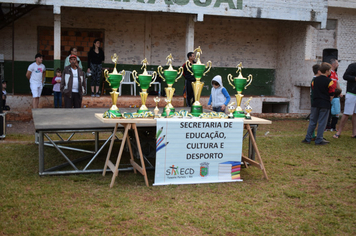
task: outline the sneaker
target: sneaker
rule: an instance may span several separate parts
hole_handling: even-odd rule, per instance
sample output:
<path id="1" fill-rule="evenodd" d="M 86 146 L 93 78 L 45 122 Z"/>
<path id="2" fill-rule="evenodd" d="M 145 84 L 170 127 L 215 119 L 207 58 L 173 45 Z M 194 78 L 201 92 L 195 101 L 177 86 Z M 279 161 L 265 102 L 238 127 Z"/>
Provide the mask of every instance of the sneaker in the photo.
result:
<path id="1" fill-rule="evenodd" d="M 95 94 L 93 93 L 92 92 L 91 97 L 95 97 Z"/>
<path id="2" fill-rule="evenodd" d="M 310 144 L 310 141 L 308 141 L 305 139 L 301 141 L 302 143 L 306 144 Z"/>
<path id="3" fill-rule="evenodd" d="M 324 138 L 323 137 L 323 141 L 329 143 L 331 142 L 329 141 L 328 141 Z"/>
<path id="4" fill-rule="evenodd" d="M 330 142 L 323 140 L 319 143 L 315 143 L 315 145 L 326 145 L 330 143 Z"/>
<path id="5" fill-rule="evenodd" d="M 100 97 L 100 94 L 98 93 L 94 96 L 99 97 Z"/>

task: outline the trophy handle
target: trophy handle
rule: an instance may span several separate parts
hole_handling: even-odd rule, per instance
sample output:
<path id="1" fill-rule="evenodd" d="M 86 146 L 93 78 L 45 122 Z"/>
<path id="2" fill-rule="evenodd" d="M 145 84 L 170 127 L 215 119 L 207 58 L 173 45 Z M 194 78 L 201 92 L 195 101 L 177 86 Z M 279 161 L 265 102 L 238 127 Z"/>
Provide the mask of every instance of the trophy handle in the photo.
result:
<path id="1" fill-rule="evenodd" d="M 137 82 L 136 77 L 138 79 L 137 73 L 135 69 L 132 73 L 132 76 L 134 80 L 138 85 L 139 87 L 140 85 L 141 84 Z"/>
<path id="2" fill-rule="evenodd" d="M 121 72 L 122 78 L 120 82 L 120 85 L 122 83 L 124 79 L 123 79 L 126 73 L 125 70 L 122 70 Z"/>
<path id="3" fill-rule="evenodd" d="M 186 61 L 186 66 L 187 70 L 192 74 L 190 75 L 194 75 L 194 73 L 188 68 L 191 67 L 191 64 L 189 60 Z"/>
<path id="4" fill-rule="evenodd" d="M 212 62 L 210 61 L 208 61 L 206 67 L 207 68 L 209 69 L 203 73 L 203 76 L 205 76 L 207 72 L 208 73 L 210 71 L 212 64 Z"/>
<path id="5" fill-rule="evenodd" d="M 154 83 L 157 77 L 157 73 L 155 70 L 152 74 L 153 81 L 151 81 L 150 86 L 151 88 L 151 84 Z"/>
<path id="6" fill-rule="evenodd" d="M 229 73 L 227 78 L 229 83 L 233 88 L 234 90 L 235 88 L 235 87 L 231 82 L 234 82 L 233 81 L 232 77 L 234 77 L 230 74 Z M 231 81 L 230 83 L 230 79 Z"/>
<path id="7" fill-rule="evenodd" d="M 178 80 L 179 79 L 182 77 L 184 69 L 182 68 L 184 67 L 179 67 L 178 74 L 179 75 L 175 80 L 176 83 Z"/>
<path id="8" fill-rule="evenodd" d="M 159 66 L 157 70 L 158 72 L 159 78 L 160 76 L 163 80 L 164 82 L 165 80 L 165 79 L 162 74 L 163 74 L 163 70 L 162 66 Z"/>
<path id="9" fill-rule="evenodd" d="M 109 85 L 110 87 L 111 85 L 111 84 L 108 79 L 109 77 L 109 72 L 106 68 L 104 71 L 104 76 L 106 81 Z"/>
<path id="10" fill-rule="evenodd" d="M 243 88 L 245 89 L 251 84 L 252 80 L 252 76 L 250 73 L 247 80 L 248 84 Z"/>

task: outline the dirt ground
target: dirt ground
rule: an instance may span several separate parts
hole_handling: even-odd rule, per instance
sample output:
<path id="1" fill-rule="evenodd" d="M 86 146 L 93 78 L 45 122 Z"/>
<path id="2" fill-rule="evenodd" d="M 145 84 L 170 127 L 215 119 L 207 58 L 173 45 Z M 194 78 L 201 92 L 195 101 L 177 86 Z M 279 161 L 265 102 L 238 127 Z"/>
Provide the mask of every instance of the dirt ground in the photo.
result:
<path id="1" fill-rule="evenodd" d="M 35 128 L 33 120 L 29 121 L 6 121 L 6 135 L 11 134 L 35 134 Z"/>

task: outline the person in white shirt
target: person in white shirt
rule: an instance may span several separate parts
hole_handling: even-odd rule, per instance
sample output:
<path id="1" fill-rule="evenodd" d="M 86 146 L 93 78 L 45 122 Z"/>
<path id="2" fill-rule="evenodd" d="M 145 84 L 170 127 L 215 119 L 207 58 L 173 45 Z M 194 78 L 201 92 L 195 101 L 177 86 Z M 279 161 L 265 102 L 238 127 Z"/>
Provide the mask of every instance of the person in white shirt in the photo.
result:
<path id="1" fill-rule="evenodd" d="M 35 56 L 36 61 L 31 64 L 28 68 L 26 75 L 30 82 L 30 86 L 33 98 L 33 107 L 34 109 L 39 107 L 39 99 L 41 95 L 43 87 L 45 76 L 46 67 L 42 64 L 43 59 L 43 55 L 39 54 L 38 52 Z"/>
<path id="2" fill-rule="evenodd" d="M 62 95 L 64 98 L 64 108 L 81 108 L 82 102 L 82 97 L 86 90 L 86 81 L 84 77 L 84 73 L 77 65 L 77 55 L 71 55 L 69 59 L 70 61 L 70 65 L 64 68 L 63 74 L 62 76 L 60 88 Z"/>

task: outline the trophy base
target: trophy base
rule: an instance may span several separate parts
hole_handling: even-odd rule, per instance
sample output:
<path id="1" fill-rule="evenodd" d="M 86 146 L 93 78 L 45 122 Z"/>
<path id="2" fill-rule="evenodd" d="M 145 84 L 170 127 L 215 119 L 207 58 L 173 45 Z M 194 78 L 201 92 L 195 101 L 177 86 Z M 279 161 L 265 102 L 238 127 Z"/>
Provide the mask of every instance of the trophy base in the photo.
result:
<path id="1" fill-rule="evenodd" d="M 175 112 L 175 108 L 170 108 L 169 116 L 173 115 Z M 166 116 L 167 116 L 165 108 L 161 116 L 165 117 Z"/>
<path id="2" fill-rule="evenodd" d="M 198 116 L 203 113 L 203 109 L 202 105 L 192 105 L 191 110 L 191 114 L 196 117 L 200 117 Z"/>
<path id="3" fill-rule="evenodd" d="M 251 119 L 251 116 L 248 116 L 246 115 L 245 119 Z"/>
<path id="4" fill-rule="evenodd" d="M 122 114 L 118 111 L 120 110 L 108 110 L 103 114 L 103 118 L 117 118 L 122 117 Z"/>
<path id="5" fill-rule="evenodd" d="M 245 115 L 243 111 L 235 111 L 233 114 L 234 117 L 237 118 L 245 118 Z"/>

